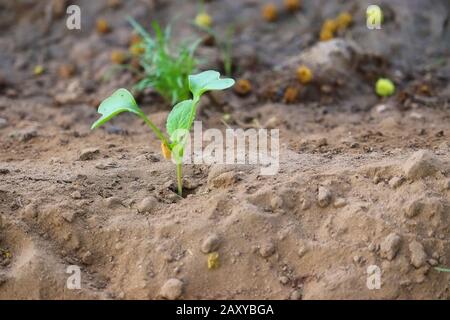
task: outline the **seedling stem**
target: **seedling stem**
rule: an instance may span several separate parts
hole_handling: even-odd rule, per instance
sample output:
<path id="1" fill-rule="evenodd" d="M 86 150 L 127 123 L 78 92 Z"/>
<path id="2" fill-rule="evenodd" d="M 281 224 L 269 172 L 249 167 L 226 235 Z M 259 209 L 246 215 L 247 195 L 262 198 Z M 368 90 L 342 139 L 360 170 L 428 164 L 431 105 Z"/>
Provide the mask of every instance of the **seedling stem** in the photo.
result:
<path id="1" fill-rule="evenodd" d="M 178 164 L 177 165 L 177 179 L 178 195 L 181 196 L 182 196 L 182 191 L 183 193 L 182 186 L 182 164 L 180 163 Z"/>

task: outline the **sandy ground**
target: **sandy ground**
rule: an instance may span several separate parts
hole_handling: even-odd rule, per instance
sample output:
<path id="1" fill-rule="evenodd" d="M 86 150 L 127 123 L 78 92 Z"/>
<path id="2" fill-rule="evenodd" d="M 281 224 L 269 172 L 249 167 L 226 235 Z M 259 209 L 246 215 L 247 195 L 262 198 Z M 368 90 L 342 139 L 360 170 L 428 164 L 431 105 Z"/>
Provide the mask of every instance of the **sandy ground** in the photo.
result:
<path id="1" fill-rule="evenodd" d="M 284 14 L 275 25 L 260 20 L 260 1 L 212 1 L 206 5 L 218 25 L 225 25 L 233 16 L 240 30 L 235 40 L 236 78 L 251 78 L 254 91 L 245 98 L 230 91 L 203 98 L 199 117 L 205 128 L 227 129 L 221 120 L 224 112 L 231 114 L 230 127 L 280 128 L 280 170 L 276 176 L 263 176 L 255 165 L 188 165 L 185 169 L 186 198 L 174 194 L 175 166 L 162 158 L 159 145 L 141 121 L 125 114 L 98 131 L 88 129 L 97 116 L 95 107 L 116 88 L 132 86 L 134 77 L 125 71 L 103 78 L 111 67 L 110 50 L 126 47 L 132 30 L 125 21 L 126 14 L 165 22 L 183 7 L 188 18 L 195 16 L 196 4 L 188 1 L 168 1 L 162 5 L 152 1 L 128 1 L 116 10 L 106 6 L 107 1 L 77 1 L 83 11 L 83 30 L 75 33 L 64 28 L 64 16 L 58 18 L 56 5 L 43 1 L 33 5 L 11 1 L 4 4 L 0 13 L 3 29 L 0 35 L 0 266 L 0 299 L 29 299 L 357 299 L 450 299 L 449 274 L 437 272 L 434 267 L 450 265 L 449 223 L 450 213 L 450 114 L 448 2 L 438 0 L 430 11 L 428 1 L 385 1 L 386 24 L 378 34 L 366 30 L 363 13 L 367 4 L 360 1 L 326 1 L 319 7 L 305 0 L 303 9 L 294 15 Z M 324 19 L 345 10 L 354 12 L 354 27 L 334 40 L 317 43 L 317 34 Z M 299 87 L 300 96 L 289 104 L 283 98 L 286 88 L 297 86 L 291 75 L 300 61 L 313 67 L 316 81 L 308 87 Z M 138 98 L 143 110 L 162 128 L 170 107 L 150 91 Z M 380 74 L 389 75 L 398 85 L 397 95 L 380 100 L 373 92 L 373 82 Z M 81 268 L 81 290 L 68 290 L 66 269 L 73 264 Z M 376 265 L 381 273 L 381 289 L 371 290 L 367 287 L 368 267 Z M 100 16 L 110 20 L 113 32 L 102 37 L 95 32 L 95 19 Z M 58 76 L 58 67 L 69 62 L 77 67 L 74 75 L 68 78 Z M 217 251 L 220 266 L 208 269 L 208 255 Z M 214 57 L 219 53 L 212 47 L 201 47 L 198 53 Z M 182 26 L 176 34 L 178 38 L 199 33 Z M 34 65 L 43 64 L 47 71 L 41 76 L 32 75 Z M 219 69 L 215 59 L 204 63 Z M 46 8 L 53 8 L 53 15 L 45 17 Z"/>

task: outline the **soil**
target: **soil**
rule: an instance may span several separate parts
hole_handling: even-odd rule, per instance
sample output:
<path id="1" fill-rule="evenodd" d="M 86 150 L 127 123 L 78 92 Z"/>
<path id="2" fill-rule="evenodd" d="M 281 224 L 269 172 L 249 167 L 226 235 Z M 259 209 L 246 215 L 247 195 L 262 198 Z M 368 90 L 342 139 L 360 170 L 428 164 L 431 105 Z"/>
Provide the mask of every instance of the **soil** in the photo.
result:
<path id="1" fill-rule="evenodd" d="M 0 299 L 437 299 L 450 299 L 450 274 L 436 271 L 435 266 L 450 266 L 450 60 L 449 1 L 379 1 L 385 15 L 382 30 L 368 30 L 364 18 L 369 1 L 304 1 L 301 11 L 286 14 L 278 0 L 279 20 L 269 24 L 259 15 L 264 1 L 208 1 L 206 7 L 219 31 L 234 22 L 234 79 L 250 79 L 253 90 L 244 98 L 230 90 L 203 98 L 199 118 L 205 128 L 227 129 L 221 119 L 227 112 L 229 127 L 280 128 L 280 170 L 275 176 L 262 176 L 255 165 L 186 165 L 185 172 L 186 198 L 174 194 L 175 166 L 160 155 L 160 146 L 143 122 L 125 113 L 100 130 L 90 131 L 99 102 L 120 87 L 130 88 L 136 80 L 127 70 L 111 72 L 111 50 L 126 50 L 132 31 L 125 18 L 129 14 L 147 26 L 152 18 L 166 24 L 175 17 L 174 36 L 179 40 L 205 36 L 189 24 L 199 9 L 194 1 L 116 1 L 122 5 L 111 8 L 112 1 L 77 1 L 73 2 L 81 7 L 82 30 L 68 30 L 65 26 L 65 11 L 58 1 L 3 1 L 0 5 L 0 232 Z M 323 20 L 334 17 L 344 10 L 353 13 L 353 25 L 331 41 L 317 41 Z M 162 128 L 171 106 L 150 90 L 137 97 L 142 109 Z M 197 55 L 207 57 L 200 68 L 221 69 L 220 54 L 216 47 L 201 45 Z M 376 97 L 374 83 L 381 75 L 395 80 L 397 93 L 389 98 Z M 295 70 L 301 62 L 313 68 L 314 82 L 304 87 L 295 80 Z M 81 290 L 68 290 L 66 269 L 73 264 L 81 267 Z M 368 289 L 368 267 L 374 265 L 381 269 L 381 289 Z M 112 26 L 110 34 L 98 35 L 94 22 L 102 16 Z M 218 267 L 207 268 L 211 252 L 218 252 Z M 57 70 L 66 64 L 76 67 L 73 76 Z M 285 89 L 298 88 L 299 95 L 286 100 Z M 45 66 L 42 75 L 33 75 L 35 65 Z"/>

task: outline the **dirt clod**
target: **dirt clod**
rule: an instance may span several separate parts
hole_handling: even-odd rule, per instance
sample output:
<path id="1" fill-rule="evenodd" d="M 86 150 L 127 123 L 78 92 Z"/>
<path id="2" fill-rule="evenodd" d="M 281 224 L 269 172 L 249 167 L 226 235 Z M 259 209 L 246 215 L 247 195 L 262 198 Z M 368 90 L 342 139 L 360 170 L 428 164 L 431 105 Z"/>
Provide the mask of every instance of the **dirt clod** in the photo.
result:
<path id="1" fill-rule="evenodd" d="M 85 161 L 92 160 L 100 153 L 100 150 L 97 148 L 93 147 L 91 148 L 87 148 L 82 150 L 79 155 L 78 159 L 81 161 Z"/>
<path id="2" fill-rule="evenodd" d="M 208 184 L 210 187 L 217 188 L 223 188 L 228 187 L 234 184 L 237 180 L 237 174 L 233 171 L 228 171 L 230 172 L 225 172 L 209 180 L 208 179 Z"/>
<path id="3" fill-rule="evenodd" d="M 270 257 L 271 256 L 276 252 L 276 248 L 274 244 L 272 242 L 268 242 L 266 243 L 261 245 L 259 249 L 259 253 L 261 257 L 266 258 Z"/>
<path id="4" fill-rule="evenodd" d="M 61 215 L 64 219 L 65 220 L 70 223 L 73 222 L 75 216 L 75 212 L 71 211 L 65 211 L 61 213 Z"/>
<path id="5" fill-rule="evenodd" d="M 389 185 L 392 189 L 396 189 L 397 188 L 403 183 L 403 178 L 401 177 L 394 176 L 396 177 L 392 177 L 389 181 Z"/>
<path id="6" fill-rule="evenodd" d="M 89 251 L 87 251 L 82 255 L 81 259 L 83 263 L 83 264 L 87 265 L 91 265 L 94 261 L 94 257 L 92 253 Z"/>
<path id="7" fill-rule="evenodd" d="M 336 199 L 333 204 L 334 207 L 337 208 L 341 208 L 346 206 L 347 204 L 347 200 L 343 198 L 336 198 Z"/>
<path id="8" fill-rule="evenodd" d="M 424 207 L 424 203 L 420 199 L 416 199 L 407 205 L 404 210 L 404 213 L 407 218 L 412 218 L 418 215 L 422 211 Z"/>
<path id="9" fill-rule="evenodd" d="M 82 196 L 81 192 L 77 190 L 78 191 L 73 191 L 75 192 L 71 193 L 71 197 L 74 199 L 81 199 L 82 197 Z"/>
<path id="10" fill-rule="evenodd" d="M 296 290 L 292 291 L 289 297 L 290 300 L 301 300 L 302 298 L 302 291 L 300 290 Z"/>
<path id="11" fill-rule="evenodd" d="M 139 213 L 150 213 L 155 210 L 155 208 L 157 205 L 158 201 L 155 197 L 151 196 L 144 198 L 139 204 L 137 208 Z"/>
<path id="12" fill-rule="evenodd" d="M 180 298 L 182 296 L 184 288 L 184 283 L 180 280 L 175 278 L 171 278 L 165 282 L 160 291 L 160 296 L 165 299 L 172 300 L 176 300 Z"/>
<path id="13" fill-rule="evenodd" d="M 416 268 L 421 268 L 425 263 L 427 259 L 427 257 L 426 253 L 422 244 L 417 241 L 413 241 L 409 244 L 409 248 L 411 256 L 411 264 Z"/>
<path id="14" fill-rule="evenodd" d="M 412 180 L 417 179 L 423 178 L 436 172 L 439 168 L 439 162 L 436 158 L 434 154 L 427 150 L 421 150 L 414 153 L 406 162 L 403 167 L 404 172 L 407 177 Z"/>
<path id="15" fill-rule="evenodd" d="M 400 248 L 401 242 L 401 238 L 398 234 L 394 233 L 391 233 L 386 237 L 380 245 L 380 256 L 388 260 L 393 260 L 398 252 Z"/>
<path id="16" fill-rule="evenodd" d="M 118 206 L 122 205 L 122 201 L 119 198 L 115 197 L 109 197 L 104 200 L 105 204 L 108 208 L 114 208 Z"/>
<path id="17" fill-rule="evenodd" d="M 332 196 L 331 192 L 327 188 L 320 186 L 318 189 L 318 196 L 317 194 L 318 205 L 323 208 L 328 206 L 330 204 Z"/>
<path id="18" fill-rule="evenodd" d="M 210 253 L 217 250 L 219 247 L 221 243 L 221 238 L 216 234 L 211 234 L 203 241 L 201 247 L 201 251 L 206 254 Z"/>
<path id="19" fill-rule="evenodd" d="M 31 140 L 32 138 L 37 137 L 38 133 L 37 129 L 32 127 L 31 128 L 27 128 L 11 132 L 9 135 L 11 138 L 16 139 L 22 142 L 27 142 Z"/>

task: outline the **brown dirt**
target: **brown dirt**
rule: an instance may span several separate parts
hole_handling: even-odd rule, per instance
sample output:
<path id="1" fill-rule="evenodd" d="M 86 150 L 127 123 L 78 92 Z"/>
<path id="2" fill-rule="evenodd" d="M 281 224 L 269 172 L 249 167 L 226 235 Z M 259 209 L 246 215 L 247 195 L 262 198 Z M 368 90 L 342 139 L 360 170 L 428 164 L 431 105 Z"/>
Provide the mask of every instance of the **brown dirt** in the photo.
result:
<path id="1" fill-rule="evenodd" d="M 399 31 L 375 51 L 376 39 L 365 39 L 364 3 L 349 0 L 346 5 L 327 1 L 319 11 L 311 1 L 305 1 L 305 8 L 295 16 L 284 15 L 278 23 L 270 26 L 259 18 L 260 1 L 211 1 L 207 6 L 218 25 L 224 25 L 239 11 L 238 25 L 242 30 L 235 39 L 237 60 L 248 69 L 236 71 L 235 77 L 249 77 L 254 83 L 254 91 L 245 99 L 230 92 L 204 99 L 199 117 L 205 127 L 226 128 L 220 120 L 224 112 L 232 114 L 231 127 L 264 125 L 281 129 L 280 172 L 274 176 L 261 176 L 256 166 L 189 165 L 185 169 L 186 198 L 179 198 L 173 191 L 175 168 L 159 154 L 160 147 L 140 120 L 123 114 L 102 130 L 90 131 L 89 126 L 97 116 L 95 106 L 118 86 L 130 87 L 134 79 L 126 72 L 119 72 L 106 81 L 101 78 L 110 66 L 109 55 L 114 48 L 124 48 L 131 31 L 124 18 L 126 14 L 168 21 L 183 6 L 185 16 L 194 17 L 196 8 L 193 2 L 167 1 L 164 6 L 152 1 L 128 1 L 118 9 L 105 8 L 106 1 L 77 1 L 85 18 L 82 31 L 72 32 L 64 28 L 65 19 L 55 18 L 50 23 L 40 15 L 51 1 L 28 7 L 12 1 L 5 6 L 14 13 L 0 19 L 5 26 L 0 36 L 0 121 L 0 186 L 0 299 L 161 299 L 161 289 L 169 278 L 182 280 L 182 299 L 436 299 L 450 299 L 450 274 L 438 273 L 433 267 L 450 265 L 450 108 L 448 48 L 439 47 L 448 40 L 448 2 L 438 2 L 446 9 L 427 12 L 436 22 L 428 31 L 428 50 L 421 58 L 411 54 L 418 41 L 409 41 L 414 32 L 401 26 L 401 18 L 407 10 L 424 12 L 427 2 L 413 1 L 409 10 L 402 0 L 386 6 L 392 20 L 384 28 Z M 342 37 L 347 45 L 358 47 L 337 63 L 327 62 L 314 70 L 317 81 L 302 90 L 297 102 L 284 104 L 279 92 L 293 83 L 289 76 L 299 60 L 314 63 L 306 54 L 315 44 L 322 20 L 343 10 L 354 11 L 354 27 Z M 378 99 L 373 92 L 373 70 L 391 75 L 398 83 L 398 94 L 390 99 Z M 144 111 L 162 128 L 170 108 L 151 92 L 139 98 Z M 203 241 L 214 235 L 221 266 L 209 271 Z M 66 289 L 68 265 L 80 265 L 82 272 L 82 290 Z M 381 290 L 367 289 L 367 266 L 378 265 L 383 273 Z M 95 34 L 94 20 L 103 15 L 112 23 L 112 34 L 102 37 Z M 76 74 L 68 80 L 57 77 L 58 65 L 69 62 L 76 65 Z M 47 71 L 38 77 L 32 75 L 33 66 L 41 62 Z M 137 210 L 145 198 L 152 204 L 148 213 Z M 177 36 L 199 34 L 186 27 Z M 257 55 L 258 62 L 251 68 L 246 63 Z M 79 156 L 88 150 L 94 151 L 87 159 Z M 416 89 L 425 83 L 431 92 Z M 444 64 L 432 64 L 444 56 Z M 444 20 L 444 30 L 435 25 Z M 275 85 L 275 93 L 266 94 Z M 395 236 L 400 242 L 390 241 Z"/>

